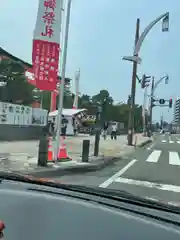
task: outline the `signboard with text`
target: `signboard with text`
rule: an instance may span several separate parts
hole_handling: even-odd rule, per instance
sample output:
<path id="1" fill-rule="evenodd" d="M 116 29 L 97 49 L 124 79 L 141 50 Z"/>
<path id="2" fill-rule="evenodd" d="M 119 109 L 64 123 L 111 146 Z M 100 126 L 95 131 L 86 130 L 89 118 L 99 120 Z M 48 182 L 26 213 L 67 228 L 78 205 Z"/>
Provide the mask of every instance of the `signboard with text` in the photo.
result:
<path id="1" fill-rule="evenodd" d="M 60 40 L 61 22 L 61 18 L 62 0 L 39 0 L 39 5 L 37 19 L 35 28 L 34 32 L 33 45 L 32 57 L 33 67 L 34 78 L 36 82 L 36 87 L 42 90 L 52 91 L 56 89 L 58 72 L 59 59 L 60 47 Z"/>

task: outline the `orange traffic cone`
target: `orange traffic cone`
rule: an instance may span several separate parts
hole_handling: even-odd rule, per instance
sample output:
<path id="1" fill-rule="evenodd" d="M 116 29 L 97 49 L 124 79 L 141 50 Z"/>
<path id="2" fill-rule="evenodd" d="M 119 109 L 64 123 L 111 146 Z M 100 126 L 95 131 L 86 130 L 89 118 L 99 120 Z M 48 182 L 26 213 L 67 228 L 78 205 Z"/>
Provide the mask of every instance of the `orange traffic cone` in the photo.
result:
<path id="1" fill-rule="evenodd" d="M 51 162 L 53 161 L 53 152 L 52 139 L 49 139 L 48 150 L 48 161 Z"/>
<path id="2" fill-rule="evenodd" d="M 67 160 L 72 160 L 72 158 L 68 156 L 66 148 L 66 145 L 64 141 L 65 137 L 62 137 L 61 140 L 61 144 L 59 150 L 58 157 L 58 161 L 63 161 L 64 160 L 69 161 Z"/>

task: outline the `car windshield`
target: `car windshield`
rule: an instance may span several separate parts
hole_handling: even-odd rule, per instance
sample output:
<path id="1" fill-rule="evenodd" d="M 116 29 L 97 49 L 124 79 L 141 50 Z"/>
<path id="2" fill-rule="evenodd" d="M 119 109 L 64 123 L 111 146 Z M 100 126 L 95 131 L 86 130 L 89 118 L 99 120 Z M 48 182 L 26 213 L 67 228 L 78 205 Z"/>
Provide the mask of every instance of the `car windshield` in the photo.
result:
<path id="1" fill-rule="evenodd" d="M 97 187 L 105 191 L 111 189 L 115 193 L 125 191 L 136 196 L 179 206 L 180 196 L 180 104 L 178 83 L 179 63 L 177 59 L 179 54 L 179 28 L 178 23 L 180 3 L 168 1 L 164 4 L 156 2 L 156 8 L 148 1 L 115 1 L 106 0 L 90 1 L 84 0 L 48 1 L 15 1 L 5 0 L 1 5 L 0 25 L 1 29 L 0 48 L 0 171 L 16 173 L 23 175 L 55 180 L 63 184 Z"/>

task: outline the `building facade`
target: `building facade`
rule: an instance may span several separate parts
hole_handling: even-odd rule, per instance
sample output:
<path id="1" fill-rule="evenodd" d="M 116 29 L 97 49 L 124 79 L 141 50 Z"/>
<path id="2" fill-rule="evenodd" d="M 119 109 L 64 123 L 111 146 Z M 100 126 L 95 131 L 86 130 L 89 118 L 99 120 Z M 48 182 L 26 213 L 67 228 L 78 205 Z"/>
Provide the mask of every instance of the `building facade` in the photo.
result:
<path id="1" fill-rule="evenodd" d="M 174 119 L 173 123 L 176 124 L 180 124 L 180 98 L 176 99 L 174 106 Z"/>

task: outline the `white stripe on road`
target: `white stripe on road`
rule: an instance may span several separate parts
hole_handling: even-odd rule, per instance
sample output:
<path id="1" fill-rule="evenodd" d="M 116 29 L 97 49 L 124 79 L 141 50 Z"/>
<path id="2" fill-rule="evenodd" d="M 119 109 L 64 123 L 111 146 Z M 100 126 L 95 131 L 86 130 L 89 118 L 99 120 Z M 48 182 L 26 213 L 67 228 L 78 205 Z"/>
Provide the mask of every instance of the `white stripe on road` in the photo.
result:
<path id="1" fill-rule="evenodd" d="M 160 141 L 163 143 L 164 143 L 168 142 L 165 140 Z"/>
<path id="2" fill-rule="evenodd" d="M 174 143 L 174 141 L 170 140 L 169 143 Z"/>
<path id="3" fill-rule="evenodd" d="M 151 162 L 156 163 L 158 160 L 161 154 L 161 151 L 159 150 L 154 150 L 148 157 L 146 161 L 147 162 Z"/>
<path id="4" fill-rule="evenodd" d="M 155 143 L 154 143 L 148 147 L 147 150 L 150 150 L 154 147 Z"/>
<path id="5" fill-rule="evenodd" d="M 130 179 L 124 178 L 119 177 L 119 178 L 116 179 L 115 182 L 120 183 L 128 184 L 133 185 L 144 187 L 153 188 L 155 188 L 159 190 L 170 191 L 180 193 L 180 186 L 164 184 L 154 183 L 155 182 L 142 181 Z"/>
<path id="6" fill-rule="evenodd" d="M 169 152 L 169 164 L 171 165 L 175 165 L 179 166 L 180 165 L 180 161 L 179 156 L 177 152 Z"/>
<path id="7" fill-rule="evenodd" d="M 180 144 L 180 141 L 177 141 L 178 144 Z"/>
<path id="8" fill-rule="evenodd" d="M 99 187 L 104 188 L 108 187 L 109 185 L 113 183 L 116 179 L 126 172 L 137 160 L 135 159 L 130 162 L 123 168 L 111 177 L 101 184 L 100 183 Z"/>

